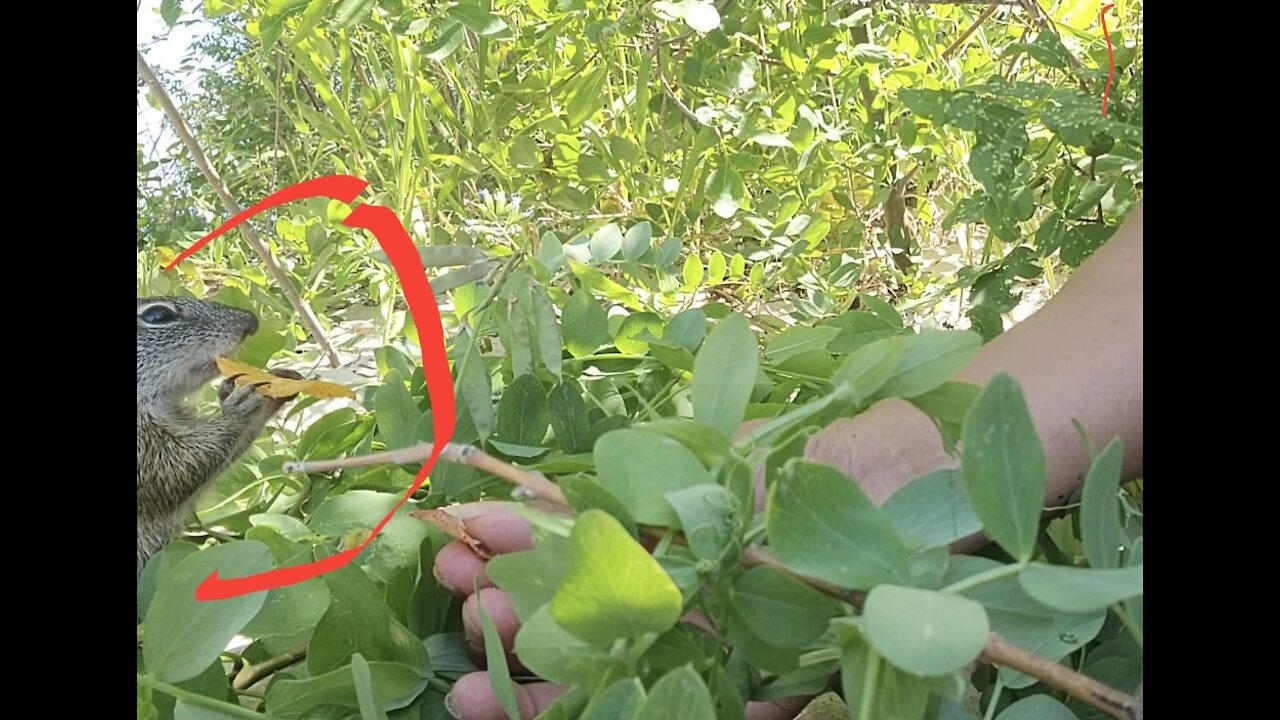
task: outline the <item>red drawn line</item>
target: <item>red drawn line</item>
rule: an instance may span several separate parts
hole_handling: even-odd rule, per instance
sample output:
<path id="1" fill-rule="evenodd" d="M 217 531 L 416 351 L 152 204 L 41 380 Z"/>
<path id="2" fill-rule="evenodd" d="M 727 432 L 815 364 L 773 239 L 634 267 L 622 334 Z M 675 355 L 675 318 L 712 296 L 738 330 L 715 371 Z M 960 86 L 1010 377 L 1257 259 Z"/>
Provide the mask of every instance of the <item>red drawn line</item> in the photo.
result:
<path id="1" fill-rule="evenodd" d="M 361 545 L 309 564 L 275 569 L 267 572 L 240 578 L 221 578 L 215 570 L 196 589 L 197 601 L 214 601 L 294 585 L 341 568 L 349 563 L 371 544 L 399 510 L 423 484 L 445 446 L 452 438 L 455 425 L 455 398 L 445 350 L 444 335 L 439 310 L 419 255 L 404 227 L 392 211 L 384 207 L 363 204 L 356 207 L 342 223 L 349 227 L 367 229 L 374 235 L 391 262 L 419 334 L 425 378 L 433 416 L 433 449 L 430 457 L 418 473 L 412 486 Z M 257 213 L 294 200 L 325 197 L 350 203 L 367 186 L 367 182 L 351 176 L 335 175 L 313 179 L 282 190 L 232 219 L 178 256 L 167 270 L 212 240 Z"/>
<path id="2" fill-rule="evenodd" d="M 1102 103 L 1102 116 L 1106 118 L 1109 97 L 1115 72 L 1115 62 L 1114 53 L 1107 26 L 1105 16 L 1108 10 L 1114 8 L 1115 3 L 1104 5 L 1100 13 L 1100 18 L 1107 45 L 1109 61 L 1109 73 Z"/>
<path id="3" fill-rule="evenodd" d="M 202 238 L 177 256 L 164 270 L 170 270 L 182 261 L 196 252 L 210 241 L 240 225 L 246 220 L 268 210 L 289 202 L 317 197 L 326 197 L 350 203 L 368 186 L 368 182 L 352 176 L 342 175 L 333 175 L 313 179 L 293 185 L 276 192 L 257 204 L 233 217 L 213 232 Z"/>

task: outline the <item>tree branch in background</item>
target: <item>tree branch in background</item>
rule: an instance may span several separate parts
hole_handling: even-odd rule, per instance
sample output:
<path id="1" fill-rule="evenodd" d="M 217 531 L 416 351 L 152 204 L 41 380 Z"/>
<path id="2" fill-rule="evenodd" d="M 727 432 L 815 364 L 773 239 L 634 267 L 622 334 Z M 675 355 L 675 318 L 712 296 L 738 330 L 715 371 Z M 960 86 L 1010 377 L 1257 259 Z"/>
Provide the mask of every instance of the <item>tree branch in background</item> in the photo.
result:
<path id="1" fill-rule="evenodd" d="M 232 217 L 243 211 L 231 194 L 225 183 L 213 167 L 181 114 L 153 71 L 144 59 L 142 52 L 137 50 L 137 71 L 161 105 L 164 113 L 178 136 L 191 155 L 193 160 L 212 188 L 222 201 L 224 207 Z M 318 318 L 294 286 L 288 275 L 272 256 L 269 248 L 253 227 L 250 221 L 240 226 L 246 239 L 262 261 L 275 283 L 280 288 L 306 328 L 328 358 L 332 367 L 339 367 L 342 361 L 321 326 Z"/>

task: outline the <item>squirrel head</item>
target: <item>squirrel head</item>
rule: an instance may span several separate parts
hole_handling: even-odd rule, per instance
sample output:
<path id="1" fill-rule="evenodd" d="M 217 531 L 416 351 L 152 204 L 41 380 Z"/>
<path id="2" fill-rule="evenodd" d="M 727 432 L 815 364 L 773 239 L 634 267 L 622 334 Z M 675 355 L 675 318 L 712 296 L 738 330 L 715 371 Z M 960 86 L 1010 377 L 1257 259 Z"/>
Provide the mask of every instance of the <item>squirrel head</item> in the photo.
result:
<path id="1" fill-rule="evenodd" d="M 258 318 L 251 313 L 219 303 L 178 297 L 137 298 L 137 387 L 139 408 L 145 405 L 166 405 L 178 402 L 217 376 L 216 357 L 231 355 L 243 341 L 258 330 Z"/>

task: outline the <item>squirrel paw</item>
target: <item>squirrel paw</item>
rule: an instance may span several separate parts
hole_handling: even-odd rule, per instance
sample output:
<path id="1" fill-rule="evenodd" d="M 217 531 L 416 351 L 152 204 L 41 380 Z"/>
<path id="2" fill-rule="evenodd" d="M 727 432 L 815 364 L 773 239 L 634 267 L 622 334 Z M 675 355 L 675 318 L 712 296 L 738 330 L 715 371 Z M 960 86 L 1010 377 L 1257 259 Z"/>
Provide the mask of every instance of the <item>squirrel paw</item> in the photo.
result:
<path id="1" fill-rule="evenodd" d="M 218 395 L 223 414 L 246 416 L 255 414 L 262 410 L 271 399 L 257 393 L 257 389 L 267 383 L 254 383 L 235 387 L 234 378 L 228 378 L 219 386 Z"/>
<path id="2" fill-rule="evenodd" d="M 238 386 L 234 382 L 243 375 L 237 374 L 225 378 L 219 386 L 217 392 L 219 402 L 224 412 L 241 413 L 253 413 L 265 405 L 271 413 L 279 409 L 283 404 L 296 398 L 296 394 L 282 398 L 272 398 L 257 394 L 256 389 L 269 383 L 261 382 Z M 278 377 L 299 380 L 306 379 L 299 373 L 289 369 L 274 369 L 269 372 Z"/>

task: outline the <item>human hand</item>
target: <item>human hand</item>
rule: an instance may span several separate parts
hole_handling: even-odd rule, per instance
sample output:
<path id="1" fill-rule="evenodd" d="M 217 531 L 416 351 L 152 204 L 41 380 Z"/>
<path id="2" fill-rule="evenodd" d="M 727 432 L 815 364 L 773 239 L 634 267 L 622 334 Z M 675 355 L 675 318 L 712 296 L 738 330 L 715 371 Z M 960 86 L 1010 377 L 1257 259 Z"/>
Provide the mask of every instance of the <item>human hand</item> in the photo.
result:
<path id="1" fill-rule="evenodd" d="M 483 608 L 497 630 L 509 667 L 515 673 L 528 673 L 526 669 L 512 653 L 520 624 L 509 597 L 490 582 L 485 573 L 486 562 L 464 542 L 456 541 L 442 547 L 435 560 L 434 571 L 439 581 L 457 595 L 465 598 L 462 616 L 468 651 L 476 665 L 484 665 L 485 650 L 479 608 Z M 532 531 L 528 523 L 500 503 L 483 502 L 451 507 L 449 512 L 463 521 L 468 534 L 496 555 L 533 549 Z M 445 703 L 454 716 L 466 720 L 508 720 L 493 691 L 487 672 L 475 672 L 458 679 Z M 522 720 L 530 720 L 550 706 L 567 688 L 552 683 L 536 682 L 515 685 L 515 694 Z M 789 698 L 776 701 L 747 703 L 746 720 L 786 720 L 794 717 L 804 706 L 809 698 Z M 685 621 L 705 626 L 705 619 L 687 615 Z"/>

